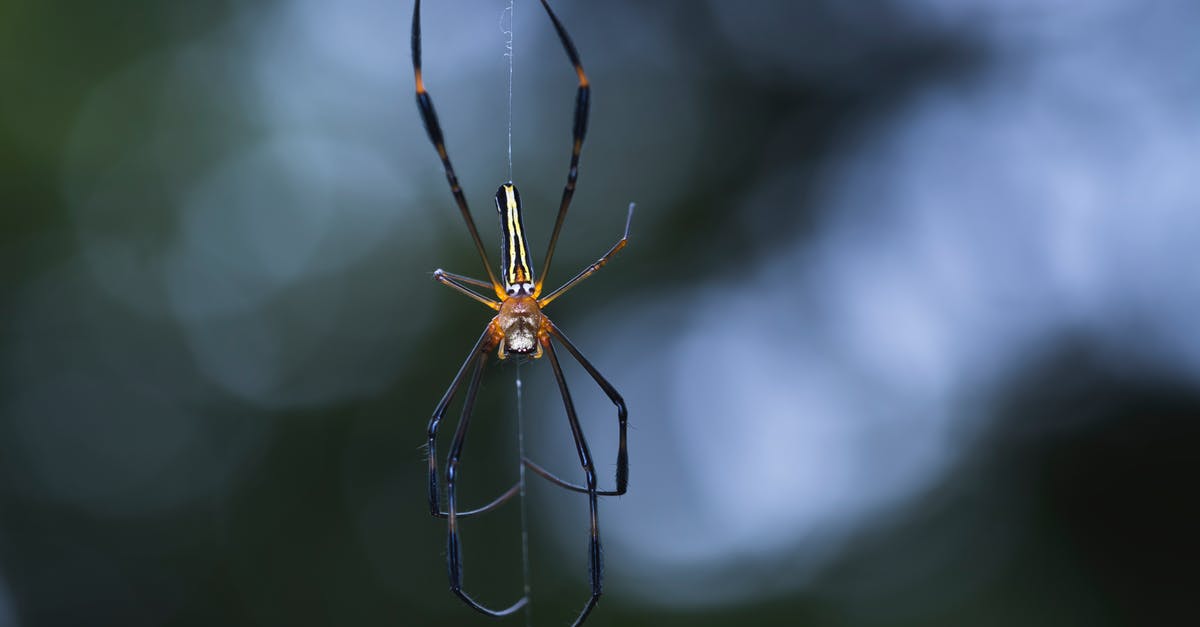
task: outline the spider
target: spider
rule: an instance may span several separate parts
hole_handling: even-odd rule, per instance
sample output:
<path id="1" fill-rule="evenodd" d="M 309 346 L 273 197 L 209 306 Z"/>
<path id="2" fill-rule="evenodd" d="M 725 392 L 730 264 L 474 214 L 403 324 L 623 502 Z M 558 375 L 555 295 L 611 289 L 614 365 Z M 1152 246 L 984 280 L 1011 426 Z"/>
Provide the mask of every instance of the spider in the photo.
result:
<path id="1" fill-rule="evenodd" d="M 434 279 L 497 312 L 476 342 L 432 414 L 427 430 L 428 498 L 431 515 L 447 520 L 447 564 L 451 591 L 472 608 L 489 616 L 506 616 L 522 608 L 529 599 L 523 597 L 505 609 L 492 609 L 476 601 L 463 590 L 463 564 L 457 520 L 491 511 L 519 492 L 519 482 L 489 503 L 473 510 L 460 511 L 456 495 L 457 470 L 482 373 L 493 349 L 500 359 L 548 357 L 559 389 L 585 479 L 584 486 L 563 480 L 526 457 L 521 460 L 525 467 L 564 489 L 587 494 L 589 506 L 589 572 L 590 596 L 573 624 L 580 625 L 593 609 L 602 593 L 601 547 L 598 524 L 597 497 L 624 495 L 628 481 L 628 458 L 626 444 L 627 409 L 620 394 L 542 311 L 553 301 L 599 270 L 627 244 L 634 205 L 630 204 L 623 236 L 601 257 L 558 288 L 543 296 L 543 286 L 576 184 L 578 163 L 587 128 L 590 87 L 574 44 L 546 0 L 540 0 L 555 29 L 578 80 L 573 127 L 573 140 L 568 174 L 540 276 L 533 273 L 522 216 L 520 196 L 512 181 L 501 184 L 494 197 L 500 221 L 502 282 L 494 274 L 447 153 L 439 121 L 421 75 L 420 0 L 415 1 L 412 29 L 412 53 L 417 104 L 425 127 L 443 165 L 449 186 L 489 278 L 485 281 L 436 269 Z M 616 407 L 619 436 L 614 490 L 597 489 L 596 470 L 554 347 L 557 341 L 590 375 Z M 447 455 L 445 475 L 446 509 L 441 509 L 436 451 L 437 428 L 464 380 L 468 380 L 461 416 Z M 492 289 L 496 299 L 471 288 Z"/>

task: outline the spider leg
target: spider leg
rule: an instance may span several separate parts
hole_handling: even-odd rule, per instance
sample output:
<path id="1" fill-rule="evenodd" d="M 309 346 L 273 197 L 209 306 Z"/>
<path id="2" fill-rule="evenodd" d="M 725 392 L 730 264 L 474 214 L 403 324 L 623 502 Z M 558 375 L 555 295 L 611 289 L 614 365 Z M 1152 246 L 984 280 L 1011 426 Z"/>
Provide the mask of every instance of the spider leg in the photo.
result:
<path id="1" fill-rule="evenodd" d="M 494 610 L 483 605 L 476 601 L 463 590 L 463 569 L 461 545 L 458 530 L 458 521 L 459 515 L 456 509 L 456 494 L 457 472 L 462 451 L 464 447 L 469 423 L 485 364 L 488 358 L 487 351 L 483 351 L 468 359 L 474 362 L 460 418 L 447 459 L 447 469 L 446 473 L 448 534 L 447 539 L 447 565 L 451 591 L 472 608 L 486 615 L 497 617 L 509 615 L 523 607 L 528 599 L 523 596 L 509 607 L 499 610 Z M 492 503 L 497 504 L 506 500 L 507 496 L 503 496 Z M 506 494 L 510 496 L 516 490 L 510 489 Z"/>
<path id="2" fill-rule="evenodd" d="M 458 389 L 472 364 L 484 362 L 487 354 L 497 345 L 490 324 L 474 346 L 436 408 L 429 422 L 427 432 L 428 498 L 431 515 L 438 518 L 447 518 L 448 512 L 442 510 L 439 501 L 439 495 L 436 439 L 440 423 L 449 405 L 457 394 Z M 519 492 L 519 482 L 485 506 L 473 510 L 455 513 L 459 518 L 486 512 L 494 509 Z M 476 365 L 480 370 L 483 365 Z"/>
<path id="3" fill-rule="evenodd" d="M 490 283 L 468 276 L 449 272 L 439 268 L 434 272 L 435 278 L 440 275 L 463 284 L 477 287 L 488 288 L 493 287 Z"/>
<path id="4" fill-rule="evenodd" d="M 595 491 L 599 496 L 619 496 L 626 493 L 628 480 L 627 425 L 627 410 L 624 400 L 614 387 L 606 380 L 554 323 L 550 322 L 550 332 L 568 351 L 592 377 L 617 408 L 618 430 L 618 447 L 616 467 L 616 489 L 611 491 Z M 589 488 L 563 480 L 528 458 L 523 458 L 523 462 L 527 468 L 562 488 L 581 493 L 590 493 Z"/>
<path id="5" fill-rule="evenodd" d="M 613 257 L 627 245 L 631 222 L 636 203 L 630 203 L 624 232 L 622 238 L 617 242 L 601 257 L 568 281 L 545 297 L 538 299 L 539 307 L 545 307 L 551 302 L 599 270 Z"/>
<path id="6" fill-rule="evenodd" d="M 463 276 L 436 269 L 433 274 L 433 278 L 440 283 L 449 287 L 477 301 L 494 310 L 499 310 L 500 303 L 490 298 L 484 296 L 471 289 L 468 285 L 475 285 L 483 287 L 491 287 L 487 283 Z"/>
<path id="7" fill-rule="evenodd" d="M 550 360 L 555 377 L 562 396 L 580 463 L 584 471 L 589 505 L 589 574 L 591 593 L 590 597 L 573 624 L 574 627 L 582 624 L 597 603 L 602 593 L 602 567 L 601 548 L 598 525 L 598 498 L 599 492 L 596 488 L 596 477 L 595 468 L 564 377 L 552 343 L 549 337 L 544 337 L 541 342 Z"/>
<path id="8" fill-rule="evenodd" d="M 551 9 L 546 0 L 542 0 L 542 4 L 553 24 L 569 60 L 577 75 L 578 83 L 574 116 L 572 149 L 567 180 L 563 192 L 557 216 L 543 264 L 542 271 L 535 284 L 534 295 L 540 294 L 544 280 L 548 273 L 555 249 L 556 244 L 575 190 L 579 159 L 587 128 L 589 106 L 590 86 L 575 47 L 567 32 Z"/>
<path id="9" fill-rule="evenodd" d="M 428 135 L 436 150 L 444 168 L 448 183 L 490 280 L 490 285 L 499 297 L 504 297 L 504 291 L 494 274 L 465 198 L 459 184 L 445 146 L 444 137 L 430 96 L 424 86 L 421 67 L 420 6 L 420 0 L 416 0 L 414 7 L 411 41 L 417 104 Z"/>

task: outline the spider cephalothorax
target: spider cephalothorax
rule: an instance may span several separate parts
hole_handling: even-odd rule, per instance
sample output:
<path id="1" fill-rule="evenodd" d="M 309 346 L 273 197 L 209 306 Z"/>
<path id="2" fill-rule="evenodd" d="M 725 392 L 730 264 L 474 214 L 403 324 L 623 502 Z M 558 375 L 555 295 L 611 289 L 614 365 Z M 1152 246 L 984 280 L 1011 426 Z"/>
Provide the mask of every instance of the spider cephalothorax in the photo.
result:
<path id="1" fill-rule="evenodd" d="M 533 297 L 521 295 L 510 298 L 501 303 L 499 313 L 493 318 L 494 329 L 501 334 L 499 356 L 502 360 L 508 355 L 532 355 L 536 360 L 542 356 L 541 341 L 547 334 L 545 319 Z"/>

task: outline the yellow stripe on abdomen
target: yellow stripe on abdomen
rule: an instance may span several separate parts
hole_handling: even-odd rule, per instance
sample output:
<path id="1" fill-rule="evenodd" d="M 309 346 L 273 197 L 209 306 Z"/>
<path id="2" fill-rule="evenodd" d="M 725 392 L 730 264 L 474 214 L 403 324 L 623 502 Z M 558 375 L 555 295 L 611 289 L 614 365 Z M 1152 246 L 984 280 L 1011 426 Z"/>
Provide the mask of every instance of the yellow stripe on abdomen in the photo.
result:
<path id="1" fill-rule="evenodd" d="M 532 282 L 532 275 L 526 239 L 524 234 L 519 193 L 513 184 L 507 183 L 500 186 L 496 195 L 497 210 L 500 214 L 502 231 L 502 261 L 504 268 L 505 291 L 511 294 L 515 293 L 513 288 L 521 288 Z"/>

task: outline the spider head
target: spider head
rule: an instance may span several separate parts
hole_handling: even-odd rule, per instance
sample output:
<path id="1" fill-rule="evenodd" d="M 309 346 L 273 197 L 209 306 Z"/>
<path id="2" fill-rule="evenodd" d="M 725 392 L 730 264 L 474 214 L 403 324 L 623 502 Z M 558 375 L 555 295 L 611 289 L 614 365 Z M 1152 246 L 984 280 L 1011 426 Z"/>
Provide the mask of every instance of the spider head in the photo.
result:
<path id="1" fill-rule="evenodd" d="M 536 358 L 541 356 L 541 346 L 539 340 L 542 319 L 542 315 L 535 299 L 529 296 L 519 295 L 503 301 L 496 320 L 503 337 L 499 353 L 502 359 L 508 355 L 532 355 Z"/>
<path id="2" fill-rule="evenodd" d="M 503 350 L 506 354 L 529 355 L 540 349 L 537 339 L 537 328 L 526 320 L 520 319 L 513 322 L 506 328 L 503 343 Z"/>

